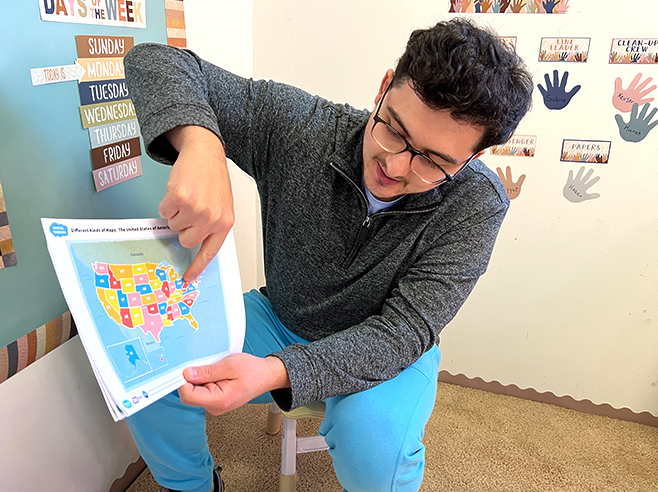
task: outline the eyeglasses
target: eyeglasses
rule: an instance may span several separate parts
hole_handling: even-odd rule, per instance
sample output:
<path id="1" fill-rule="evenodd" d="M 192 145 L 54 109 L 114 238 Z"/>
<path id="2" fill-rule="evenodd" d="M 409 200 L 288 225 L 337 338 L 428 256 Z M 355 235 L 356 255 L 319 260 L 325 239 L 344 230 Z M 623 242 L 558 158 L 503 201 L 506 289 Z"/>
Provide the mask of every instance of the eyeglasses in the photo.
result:
<path id="1" fill-rule="evenodd" d="M 379 117 L 379 113 L 384 99 L 388 92 L 392 84 L 389 84 L 379 103 L 377 110 L 374 116 L 374 122 L 371 132 L 371 136 L 380 147 L 387 152 L 394 154 L 398 154 L 408 151 L 412 154 L 410 163 L 411 169 L 424 183 L 436 185 L 446 181 L 452 181 L 458 173 L 468 165 L 478 153 L 473 154 L 454 174 L 448 173 L 442 166 L 433 160 L 426 154 L 415 149 L 409 143 L 403 136 L 388 123 Z"/>

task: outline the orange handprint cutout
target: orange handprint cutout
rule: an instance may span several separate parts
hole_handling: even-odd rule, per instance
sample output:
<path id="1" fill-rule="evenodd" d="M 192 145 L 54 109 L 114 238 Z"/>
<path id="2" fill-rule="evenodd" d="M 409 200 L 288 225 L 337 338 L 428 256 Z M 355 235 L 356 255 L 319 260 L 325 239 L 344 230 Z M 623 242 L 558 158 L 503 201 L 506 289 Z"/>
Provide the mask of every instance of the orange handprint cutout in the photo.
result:
<path id="1" fill-rule="evenodd" d="M 505 175 L 504 176 L 501 168 L 496 168 L 497 173 L 502 183 L 505 188 L 507 195 L 510 200 L 513 200 L 518 197 L 521 191 L 522 184 L 523 184 L 527 175 L 523 174 L 519 177 L 517 182 L 514 182 L 510 166 L 507 166 Z"/>
<path id="2" fill-rule="evenodd" d="M 631 112 L 634 102 L 640 106 L 652 102 L 655 98 L 644 98 L 649 94 L 655 90 L 657 86 L 655 84 L 645 89 L 645 88 L 653 79 L 649 77 L 641 83 L 642 73 L 638 73 L 629 85 L 627 89 L 622 89 L 622 79 L 618 77 L 615 82 L 615 89 L 612 100 L 614 107 L 620 111 L 626 113 Z"/>

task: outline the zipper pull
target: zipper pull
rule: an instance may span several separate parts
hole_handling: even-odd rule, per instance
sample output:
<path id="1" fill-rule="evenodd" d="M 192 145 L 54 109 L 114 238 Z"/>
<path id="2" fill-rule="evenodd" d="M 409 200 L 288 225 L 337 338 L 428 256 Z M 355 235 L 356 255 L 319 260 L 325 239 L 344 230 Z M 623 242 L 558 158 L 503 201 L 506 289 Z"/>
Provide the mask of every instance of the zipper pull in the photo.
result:
<path id="1" fill-rule="evenodd" d="M 371 226 L 372 222 L 371 217 L 369 216 L 368 215 L 362 224 L 358 233 L 357 240 L 357 245 L 359 246 L 365 243 L 365 242 L 370 225 Z"/>

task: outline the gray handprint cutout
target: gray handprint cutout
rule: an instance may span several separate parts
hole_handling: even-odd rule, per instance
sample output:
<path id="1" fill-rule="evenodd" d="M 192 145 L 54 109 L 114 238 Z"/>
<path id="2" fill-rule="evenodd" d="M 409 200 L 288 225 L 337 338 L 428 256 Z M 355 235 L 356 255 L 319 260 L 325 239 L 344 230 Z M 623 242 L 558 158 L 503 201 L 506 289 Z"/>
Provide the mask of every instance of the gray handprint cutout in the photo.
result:
<path id="1" fill-rule="evenodd" d="M 563 189 L 563 196 L 572 203 L 578 203 L 594 199 L 599 198 L 601 194 L 595 193 L 587 193 L 587 190 L 599 181 L 600 177 L 595 177 L 588 181 L 595 170 L 591 169 L 583 176 L 586 167 L 582 166 L 574 179 L 573 170 L 569 171 L 568 179 Z"/>
<path id="2" fill-rule="evenodd" d="M 652 123 L 651 120 L 658 110 L 658 108 L 654 108 L 648 116 L 646 116 L 650 103 L 645 104 L 638 117 L 638 104 L 634 103 L 631 110 L 630 119 L 627 124 L 621 115 L 615 115 L 615 119 L 619 128 L 620 136 L 626 141 L 636 143 L 642 141 L 654 127 L 658 126 L 658 120 Z"/>

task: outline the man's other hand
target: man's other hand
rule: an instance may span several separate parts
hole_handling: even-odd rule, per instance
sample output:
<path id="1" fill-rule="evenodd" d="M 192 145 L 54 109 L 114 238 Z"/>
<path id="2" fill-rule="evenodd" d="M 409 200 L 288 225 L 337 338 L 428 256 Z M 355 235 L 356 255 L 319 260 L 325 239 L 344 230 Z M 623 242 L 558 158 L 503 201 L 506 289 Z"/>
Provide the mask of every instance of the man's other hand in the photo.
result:
<path id="1" fill-rule="evenodd" d="M 290 385 L 286 369 L 282 361 L 275 357 L 260 358 L 246 353 L 239 353 L 230 355 L 214 364 L 204 366 L 187 368 L 183 373 L 187 383 L 180 387 L 178 391 L 182 402 L 191 405 L 201 406 L 214 415 L 219 415 L 239 407 L 262 394 L 275 389 L 286 387 Z"/>
<path id="2" fill-rule="evenodd" d="M 184 274 L 184 280 L 189 282 L 197 278 L 216 255 L 233 225 L 235 219 L 231 184 L 222 143 L 215 134 L 204 128 L 196 126 L 179 126 L 168 132 L 166 136 L 175 148 L 179 151 L 179 155 L 171 170 L 168 182 L 166 195 L 159 205 L 159 214 L 168 221 L 169 227 L 173 230 L 179 232 L 179 243 L 186 248 L 191 248 L 201 244 L 201 248 Z"/>

